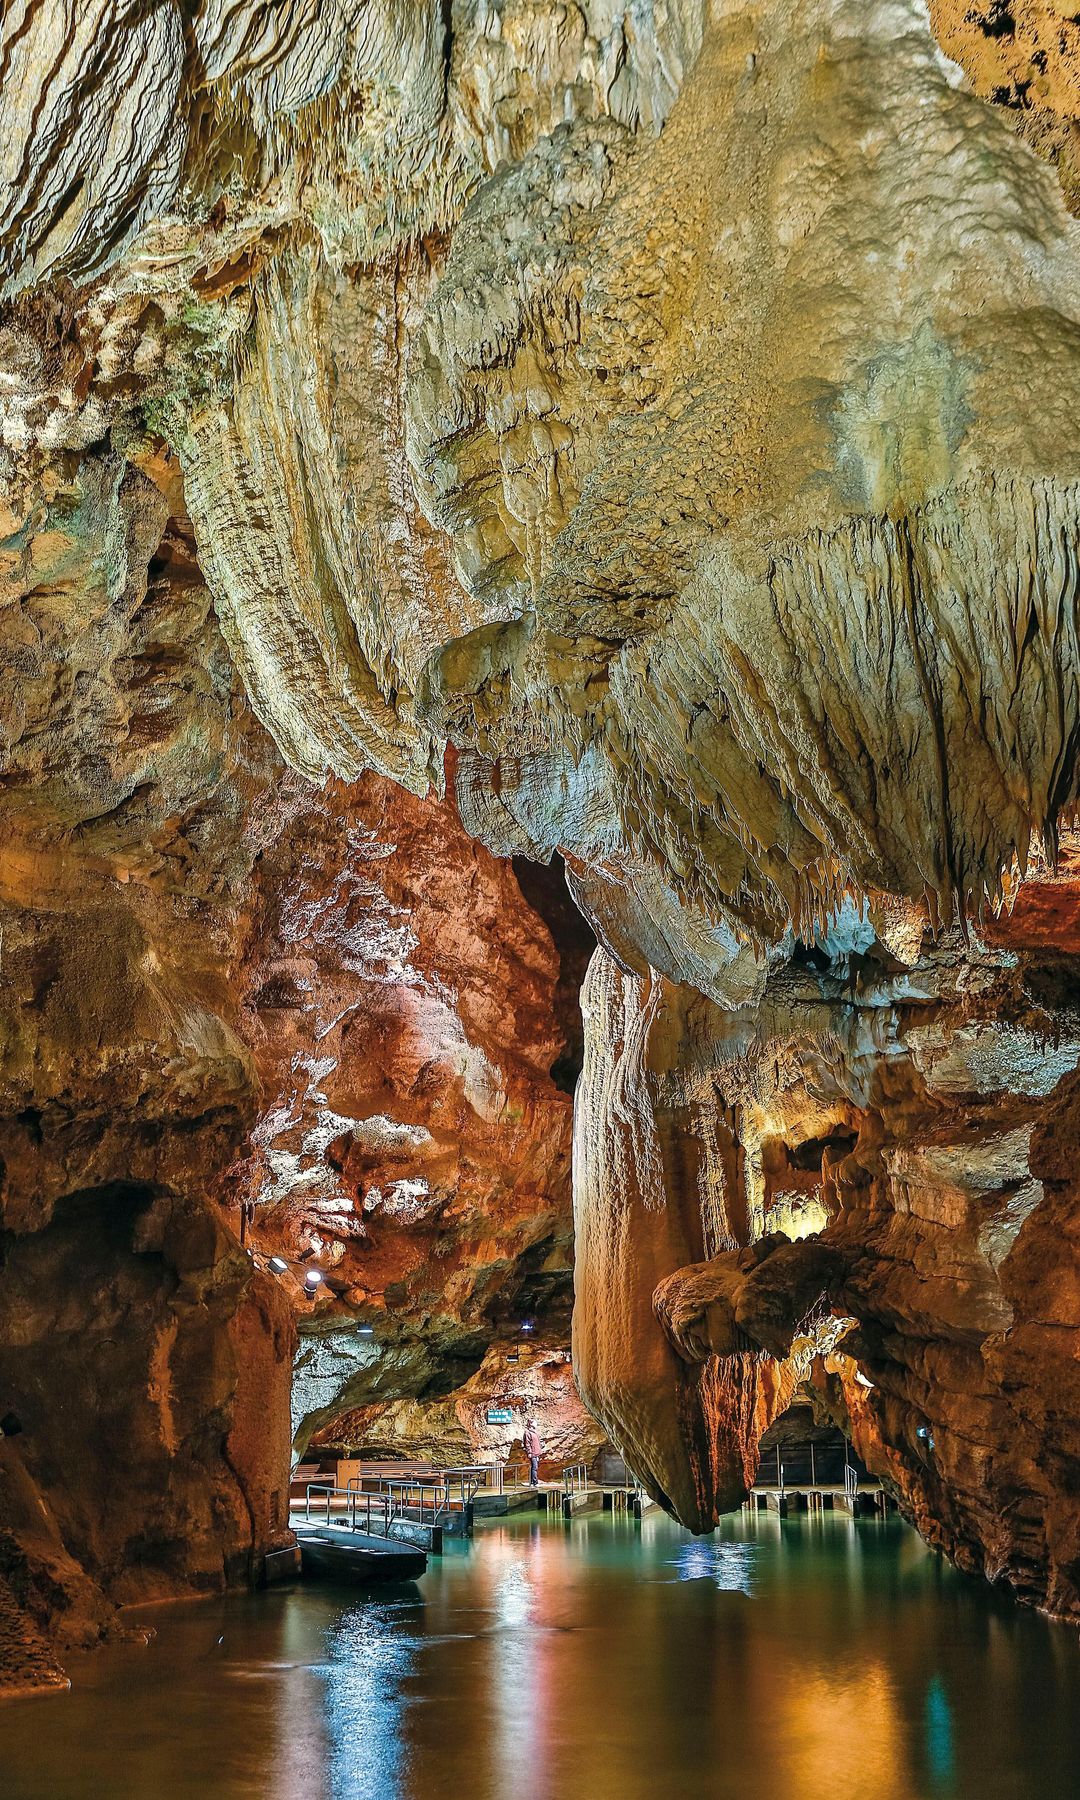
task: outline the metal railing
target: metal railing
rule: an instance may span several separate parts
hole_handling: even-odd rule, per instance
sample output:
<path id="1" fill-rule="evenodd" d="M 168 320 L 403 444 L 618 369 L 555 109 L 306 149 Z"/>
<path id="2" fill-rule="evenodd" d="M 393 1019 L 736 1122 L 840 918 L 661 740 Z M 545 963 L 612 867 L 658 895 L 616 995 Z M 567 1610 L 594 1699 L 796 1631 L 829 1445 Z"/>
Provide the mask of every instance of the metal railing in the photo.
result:
<path id="1" fill-rule="evenodd" d="M 390 1497 L 384 1494 L 362 1492 L 351 1487 L 340 1488 L 332 1484 L 308 1483 L 305 1492 L 305 1517 L 308 1523 L 312 1521 L 312 1496 L 319 1495 L 323 1503 L 323 1515 L 327 1526 L 337 1523 L 378 1536 L 387 1536 L 394 1515 Z"/>
<path id="2" fill-rule="evenodd" d="M 393 1497 L 398 1516 L 413 1518 L 423 1524 L 436 1524 L 448 1514 L 464 1512 L 471 1503 L 480 1485 L 472 1473 L 445 1471 L 432 1476 L 412 1478 L 386 1478 L 380 1482 L 380 1491 Z"/>
<path id="3" fill-rule="evenodd" d="M 338 1487 L 332 1478 L 306 1483 L 304 1501 L 305 1519 L 341 1524 L 385 1536 L 395 1518 L 435 1526 L 451 1515 L 464 1514 L 481 1488 L 501 1493 L 521 1485 L 525 1470 L 521 1463 L 464 1465 L 412 1475 L 390 1476 L 373 1473 L 352 1476 L 344 1487 Z"/>
<path id="4" fill-rule="evenodd" d="M 820 1488 L 843 1488 L 846 1468 L 854 1466 L 846 1456 L 843 1445 L 792 1440 L 781 1446 L 770 1446 L 763 1454 L 753 1486 L 758 1489 L 774 1488 L 782 1492 Z M 864 1483 L 867 1479 L 865 1471 L 860 1469 L 859 1479 Z"/>
<path id="5" fill-rule="evenodd" d="M 498 1463 L 482 1463 L 452 1467 L 437 1471 L 438 1475 L 461 1479 L 474 1483 L 474 1492 L 484 1488 L 501 1494 L 508 1488 L 520 1485 L 523 1466 L 519 1463 L 504 1464 Z"/>
<path id="6" fill-rule="evenodd" d="M 482 1486 L 494 1492 L 501 1494 L 521 1486 L 528 1466 L 520 1462 L 510 1463 L 489 1463 L 474 1465 L 466 1471 L 479 1477 Z"/>
<path id="7" fill-rule="evenodd" d="M 522 1484 L 526 1465 L 519 1462 L 507 1463 L 482 1463 L 441 1467 L 430 1464 L 420 1464 L 412 1468 L 405 1464 L 392 1465 L 388 1472 L 384 1466 L 376 1465 L 350 1478 L 348 1485 L 378 1491 L 390 1481 L 415 1481 L 438 1482 L 449 1477 L 456 1486 L 462 1481 L 474 1485 L 476 1491 L 484 1488 L 501 1494 Z"/>
<path id="8" fill-rule="evenodd" d="M 847 1500 L 853 1504 L 857 1498 L 859 1489 L 859 1476 L 856 1468 L 849 1463 L 845 1468 L 844 1490 Z"/>
<path id="9" fill-rule="evenodd" d="M 562 1477 L 564 1493 L 568 1495 L 584 1493 L 589 1489 L 589 1476 L 588 1465 L 584 1463 L 579 1463 L 563 1468 Z"/>
<path id="10" fill-rule="evenodd" d="M 450 1514 L 463 1512 L 475 1491 L 466 1480 L 445 1478 L 441 1475 L 432 1479 L 383 1479 L 377 1492 L 364 1490 L 355 1476 L 344 1489 L 332 1483 L 315 1482 L 307 1484 L 305 1491 L 305 1520 L 322 1520 L 327 1525 L 337 1524 L 381 1536 L 388 1536 L 391 1524 L 398 1519 L 435 1527 Z"/>

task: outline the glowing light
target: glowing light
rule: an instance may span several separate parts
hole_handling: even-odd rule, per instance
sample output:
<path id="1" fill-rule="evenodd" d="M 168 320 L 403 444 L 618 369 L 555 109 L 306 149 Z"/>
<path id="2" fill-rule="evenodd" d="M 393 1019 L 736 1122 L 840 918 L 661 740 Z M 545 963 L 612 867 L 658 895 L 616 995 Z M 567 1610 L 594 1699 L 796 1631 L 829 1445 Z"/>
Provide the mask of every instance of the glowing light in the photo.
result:
<path id="1" fill-rule="evenodd" d="M 316 1269 L 311 1269 L 306 1272 L 305 1279 L 305 1285 L 310 1291 L 314 1291 L 324 1279 L 323 1272 Z"/>

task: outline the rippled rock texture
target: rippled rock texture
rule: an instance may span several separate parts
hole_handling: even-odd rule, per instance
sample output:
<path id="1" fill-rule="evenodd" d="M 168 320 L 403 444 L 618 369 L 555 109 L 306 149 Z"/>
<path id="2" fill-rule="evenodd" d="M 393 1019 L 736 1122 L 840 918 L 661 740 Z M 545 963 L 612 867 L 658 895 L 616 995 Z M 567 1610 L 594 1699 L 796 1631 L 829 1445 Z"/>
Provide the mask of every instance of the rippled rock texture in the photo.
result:
<path id="1" fill-rule="evenodd" d="M 301 806 L 259 864 L 260 905 L 251 933 L 246 1011 L 263 1100 L 236 1191 L 255 1208 L 250 1243 L 291 1260 L 286 1285 L 300 1310 L 303 1340 L 294 1389 L 295 1449 L 302 1454 L 311 1430 L 359 1404 L 447 1393 L 475 1373 L 495 1333 L 541 1311 L 548 1326 L 567 1331 L 571 1288 L 570 1157 L 571 1101 L 550 1074 L 567 1048 L 558 997 L 560 958 L 546 924 L 523 898 L 513 870 L 469 839 L 448 805 L 421 801 L 373 774 L 348 787 L 333 782 L 319 794 L 294 784 Z M 301 1283 L 308 1267 L 326 1276 L 316 1301 L 306 1300 Z"/>
<path id="2" fill-rule="evenodd" d="M 85 1642 L 111 1623 L 116 1603 L 211 1587 L 250 1573 L 286 1534 L 288 1374 L 295 1334 L 292 1315 L 274 1283 L 241 1254 L 215 1203 L 223 1175 L 252 1119 L 256 1086 L 231 983 L 261 805 L 280 764 L 251 718 L 223 649 L 166 458 L 138 468 L 103 444 L 37 503 L 36 530 L 5 545 L 2 610 L 5 773 L 2 828 L 0 1040 L 0 1384 L 3 1438 L 0 1507 L 3 1573 L 18 1604 L 69 1642 Z"/>
<path id="3" fill-rule="evenodd" d="M 575 1129 L 576 1359 L 588 1404 L 655 1493 L 697 1529 L 740 1498 L 763 1430 L 798 1378 L 814 1377 L 934 1540 L 1056 1610 L 1075 1612 L 1071 1099 L 1076 930 L 1070 881 L 1043 879 L 1079 799 L 1080 228 L 1072 216 L 1074 22 L 1045 0 L 960 8 L 949 0 L 638 0 L 618 18 L 596 5 L 186 4 L 15 2 L 0 22 L 0 729 L 3 866 L 3 1375 L 19 1402 L 6 1451 L 54 1509 L 56 1532 L 32 1560 L 16 1524 L 7 1580 L 44 1617 L 49 1566 L 122 1597 L 136 1565 L 169 1580 L 219 1580 L 267 1540 L 279 1480 L 256 1447 L 254 1382 L 282 1416 L 291 1331 L 301 1329 L 291 1424 L 297 1449 L 345 1410 L 447 1405 L 527 1307 L 561 1330 L 569 1280 L 569 1096 L 581 1052 L 569 994 L 587 939 L 526 865 L 559 856 L 596 938 Z M 100 1341 L 102 1363 L 56 1354 L 64 1385 L 130 1406 L 132 1520 L 98 1543 L 80 1513 L 78 1436 L 62 1457 L 46 1349 Z"/>

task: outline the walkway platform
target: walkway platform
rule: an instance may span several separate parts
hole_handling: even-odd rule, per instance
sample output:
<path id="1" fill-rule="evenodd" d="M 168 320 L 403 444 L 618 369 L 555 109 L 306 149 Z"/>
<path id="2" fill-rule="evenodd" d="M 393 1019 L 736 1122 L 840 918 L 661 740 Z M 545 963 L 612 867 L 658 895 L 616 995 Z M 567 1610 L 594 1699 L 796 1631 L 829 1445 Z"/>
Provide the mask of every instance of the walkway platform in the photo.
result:
<path id="1" fill-rule="evenodd" d="M 528 1486 L 506 1490 L 502 1493 L 479 1491 L 471 1502 L 474 1520 L 495 1517 L 502 1517 L 512 1513 L 527 1511 L 546 1511 L 548 1487 L 542 1485 L 536 1488 Z"/>
<path id="2" fill-rule="evenodd" d="M 598 1487 L 573 1491 L 564 1493 L 562 1499 L 562 1510 L 564 1518 L 570 1518 L 579 1514 L 603 1510 L 604 1504 L 604 1490 Z"/>
<path id="3" fill-rule="evenodd" d="M 803 1485 L 782 1489 L 767 1485 L 755 1486 L 745 1505 L 751 1508 L 766 1509 L 784 1517 L 800 1512 L 839 1511 L 851 1517 L 881 1517 L 894 1508 L 894 1502 L 878 1482 L 866 1482 L 853 1491 L 840 1484 Z"/>

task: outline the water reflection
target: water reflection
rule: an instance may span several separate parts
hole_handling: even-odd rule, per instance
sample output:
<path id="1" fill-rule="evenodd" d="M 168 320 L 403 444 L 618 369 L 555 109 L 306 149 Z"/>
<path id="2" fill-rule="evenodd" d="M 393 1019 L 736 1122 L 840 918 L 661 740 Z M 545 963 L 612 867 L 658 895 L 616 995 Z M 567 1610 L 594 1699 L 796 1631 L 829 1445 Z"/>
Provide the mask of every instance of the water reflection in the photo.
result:
<path id="1" fill-rule="evenodd" d="M 673 1565 L 678 1571 L 678 1579 L 682 1581 L 710 1580 L 717 1588 L 751 1594 L 754 1551 L 750 1545 L 739 1543 L 719 1543 L 711 1539 L 698 1539 L 681 1545 Z"/>
<path id="2" fill-rule="evenodd" d="M 423 1640 L 409 1628 L 422 1622 L 422 1604 L 419 1600 L 411 1607 L 369 1599 L 347 1610 L 327 1633 L 328 1662 L 323 1669 L 329 1794 L 336 1800 L 358 1795 L 392 1795 L 403 1792 L 406 1745 L 404 1731 L 405 1687 Z M 293 1800 L 285 1792 L 280 1800 Z"/>
<path id="3" fill-rule="evenodd" d="M 926 1751 L 928 1767 L 936 1789 L 948 1791 L 952 1783 L 954 1772 L 952 1714 L 944 1684 L 940 1676 L 933 1676 L 928 1686 L 925 1711 L 926 1719 Z"/>
<path id="4" fill-rule="evenodd" d="M 413 1593 L 372 1598 L 316 1585 L 158 1615 L 159 1641 L 150 1651 L 129 1648 L 76 1665 L 72 1695 L 0 1707 L 0 1791 L 11 1800 L 459 1800 L 735 1800 L 841 1792 L 847 1800 L 1008 1800 L 1034 1793 L 1072 1794 L 1080 1761 L 1080 1647 L 1074 1634 L 1020 1610 L 948 1568 L 899 1523 L 740 1516 L 699 1542 L 652 1514 L 642 1524 L 593 1516 L 564 1525 L 525 1518 L 487 1525 L 472 1544 L 452 1544 Z"/>

